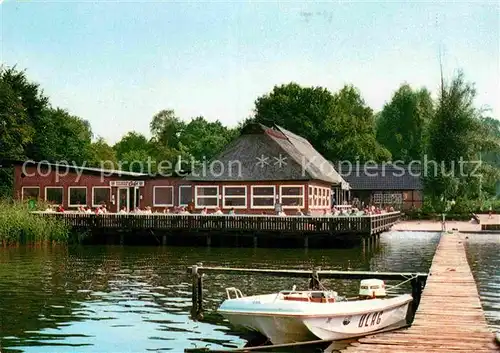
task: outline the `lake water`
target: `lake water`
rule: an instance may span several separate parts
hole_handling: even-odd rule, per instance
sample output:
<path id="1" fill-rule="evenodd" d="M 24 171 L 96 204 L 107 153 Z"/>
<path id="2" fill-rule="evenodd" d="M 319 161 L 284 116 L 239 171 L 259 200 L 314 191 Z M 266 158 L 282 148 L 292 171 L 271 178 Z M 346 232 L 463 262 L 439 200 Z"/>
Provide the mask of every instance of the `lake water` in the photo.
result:
<path id="1" fill-rule="evenodd" d="M 225 298 L 225 287 L 236 286 L 246 294 L 257 294 L 291 288 L 296 283 L 298 288 L 307 287 L 307 279 L 285 279 L 257 276 L 209 275 L 205 278 L 207 322 L 194 322 L 189 317 L 191 298 L 190 278 L 186 274 L 186 267 L 201 261 L 206 266 L 306 269 L 321 265 L 322 269 L 389 271 L 428 271 L 440 235 L 434 233 L 398 232 L 383 234 L 377 247 L 372 249 L 257 249 L 134 247 L 27 248 L 23 247 L 0 250 L 0 347 L 2 352 L 118 352 L 182 352 L 186 348 L 209 346 L 215 348 L 244 346 L 245 341 L 216 314 L 210 314 Z M 471 263 L 476 275 L 489 321 L 492 326 L 499 327 L 500 243 L 498 236 L 482 235 L 470 235 L 467 246 Z M 356 295 L 359 281 L 337 280 L 324 280 L 324 285 L 346 295 Z M 404 287 L 399 292 L 411 292 L 410 286 Z"/>

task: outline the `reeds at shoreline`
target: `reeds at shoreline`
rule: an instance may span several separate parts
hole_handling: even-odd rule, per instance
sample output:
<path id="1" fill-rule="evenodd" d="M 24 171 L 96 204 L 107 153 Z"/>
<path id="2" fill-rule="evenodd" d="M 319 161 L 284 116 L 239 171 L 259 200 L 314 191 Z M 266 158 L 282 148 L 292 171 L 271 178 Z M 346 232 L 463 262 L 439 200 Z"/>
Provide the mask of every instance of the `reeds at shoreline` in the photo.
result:
<path id="1" fill-rule="evenodd" d="M 68 241 L 70 230 L 59 220 L 47 217 L 41 217 L 31 213 L 27 203 L 18 201 L 6 200 L 0 200 L 0 244 L 7 246 L 18 244 L 36 244 L 53 242 L 60 243 Z M 37 209 L 44 209 L 44 205 L 38 203 Z"/>

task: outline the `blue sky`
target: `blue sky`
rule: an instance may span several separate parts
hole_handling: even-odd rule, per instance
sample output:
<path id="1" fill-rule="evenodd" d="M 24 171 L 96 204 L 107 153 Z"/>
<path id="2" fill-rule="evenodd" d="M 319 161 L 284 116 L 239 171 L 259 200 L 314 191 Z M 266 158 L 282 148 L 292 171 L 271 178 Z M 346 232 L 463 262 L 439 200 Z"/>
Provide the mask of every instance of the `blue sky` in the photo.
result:
<path id="1" fill-rule="evenodd" d="M 475 82 L 478 93 L 477 104 L 491 106 L 494 117 L 500 118 L 500 8 L 497 1 L 473 2 L 349 1 L 314 2 L 170 1 L 26 1 L 5 0 L 1 5 L 1 61 L 5 65 L 26 69 L 29 77 L 40 83 L 53 103 L 89 121 L 95 134 L 113 143 L 128 131 L 135 130 L 149 135 L 149 123 L 153 115 L 161 109 L 173 109 L 184 120 L 201 114 L 210 120 L 220 119 L 225 125 L 233 125 L 251 115 L 255 98 L 270 91 L 274 85 L 294 81 L 304 85 L 324 86 L 335 92 L 348 82 L 360 89 L 367 103 L 378 111 L 402 82 L 406 82 L 415 87 L 426 86 L 435 93 L 439 83 L 438 50 L 442 44 L 444 71 L 448 77 L 457 69 L 463 69 L 467 79 Z"/>

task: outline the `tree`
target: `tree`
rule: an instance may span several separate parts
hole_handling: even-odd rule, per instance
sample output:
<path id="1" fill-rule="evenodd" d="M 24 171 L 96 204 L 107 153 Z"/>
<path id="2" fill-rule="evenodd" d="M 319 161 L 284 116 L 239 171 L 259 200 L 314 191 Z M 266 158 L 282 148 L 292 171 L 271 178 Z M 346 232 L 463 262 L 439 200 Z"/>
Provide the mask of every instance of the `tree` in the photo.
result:
<path id="1" fill-rule="evenodd" d="M 0 68 L 0 81 L 11 88 L 13 97 L 21 103 L 26 115 L 26 120 L 36 134 L 31 140 L 30 138 L 24 149 L 24 154 L 29 158 L 36 160 L 44 159 L 42 154 L 37 136 L 42 136 L 45 131 L 45 125 L 44 112 L 49 106 L 49 100 L 43 93 L 38 84 L 28 80 L 24 71 L 19 71 L 15 67 L 11 68 Z M 25 121 L 23 119 L 19 121 Z"/>
<path id="2" fill-rule="evenodd" d="M 134 172 L 148 172 L 148 163 L 151 163 L 150 171 L 152 172 L 156 170 L 155 151 L 153 144 L 142 134 L 134 132 L 129 132 L 117 143 L 113 147 L 121 169 L 124 170 Z"/>
<path id="3" fill-rule="evenodd" d="M 116 153 L 116 157 L 120 160 L 125 160 L 124 156 L 131 151 L 143 151 L 147 154 L 149 154 L 151 150 L 151 145 L 147 138 L 143 135 L 139 133 L 133 132 L 129 132 L 118 142 L 112 147 Z"/>
<path id="4" fill-rule="evenodd" d="M 71 115 L 65 110 L 59 108 L 55 109 L 50 108 L 45 109 L 40 120 L 44 125 L 43 132 L 35 130 L 35 139 L 38 150 L 37 153 L 40 158 L 53 162 L 64 161 L 78 165 L 82 165 L 89 162 L 93 156 L 91 149 L 92 141 L 92 131 L 88 122 L 76 116 Z"/>
<path id="5" fill-rule="evenodd" d="M 0 80 L 0 159 L 23 159 L 26 147 L 32 140 L 34 131 L 29 123 L 27 115 L 21 101 L 14 91 L 11 86 L 2 80 Z"/>
<path id="6" fill-rule="evenodd" d="M 433 103 L 430 93 L 427 89 L 413 90 L 408 84 L 404 84 L 395 92 L 390 102 L 385 104 L 377 120 L 376 136 L 378 141 L 390 151 L 394 160 L 400 160 L 405 162 L 409 162 L 413 160 L 422 160 L 427 142 L 428 126 L 433 114 Z"/>
<path id="7" fill-rule="evenodd" d="M 180 143 L 185 146 L 188 152 L 196 161 L 209 160 L 213 158 L 225 148 L 227 144 L 233 140 L 237 136 L 238 132 L 237 130 L 228 128 L 222 125 L 220 121 L 210 122 L 200 116 L 193 119 L 185 126 L 180 135 Z"/>
<path id="8" fill-rule="evenodd" d="M 333 115 L 334 119 L 333 123 L 329 125 L 330 143 L 330 154 L 336 160 L 355 160 L 366 161 L 373 160 L 379 162 L 391 160 L 391 153 L 377 142 L 375 134 L 375 119 L 372 109 L 366 105 L 359 92 L 355 87 L 347 85 L 334 95 Z"/>
<path id="9" fill-rule="evenodd" d="M 302 87 L 295 83 L 285 85 L 275 86 L 272 92 L 257 99 L 255 103 L 255 117 L 251 121 L 270 126 L 277 124 L 309 140 L 320 153 L 330 160 L 353 160 L 357 158 L 361 160 L 386 160 L 390 158 L 390 153 L 376 141 L 375 136 L 373 112 L 362 99 L 358 90 L 351 86 L 346 86 L 334 95 L 326 89 L 321 87 Z"/>
<path id="10" fill-rule="evenodd" d="M 118 163 L 117 165 L 117 160 L 115 150 L 100 136 L 96 141 L 92 143 L 91 147 L 92 153 L 93 151 L 93 156 L 89 165 L 96 167 L 104 167 L 108 169 L 117 169 Z"/>
<path id="11" fill-rule="evenodd" d="M 176 116 L 174 110 L 162 110 L 154 116 L 150 124 L 150 129 L 152 136 L 152 140 L 156 143 L 169 148 L 178 149 L 180 141 L 180 135 L 185 127 L 185 123 Z"/>
<path id="12" fill-rule="evenodd" d="M 442 208 L 447 201 L 463 197 L 477 197 L 480 189 L 479 184 L 483 182 L 483 177 L 491 172 L 491 169 L 474 170 L 475 164 L 481 152 L 490 150 L 496 142 L 487 135 L 481 119 L 480 111 L 474 107 L 475 90 L 472 84 L 465 82 L 463 73 L 459 72 L 449 84 L 443 84 L 437 104 L 436 111 L 429 128 L 429 151 L 431 159 L 438 165 L 431 170 L 431 175 L 427 175 L 424 181 L 426 194 L 431 197 L 435 206 Z"/>

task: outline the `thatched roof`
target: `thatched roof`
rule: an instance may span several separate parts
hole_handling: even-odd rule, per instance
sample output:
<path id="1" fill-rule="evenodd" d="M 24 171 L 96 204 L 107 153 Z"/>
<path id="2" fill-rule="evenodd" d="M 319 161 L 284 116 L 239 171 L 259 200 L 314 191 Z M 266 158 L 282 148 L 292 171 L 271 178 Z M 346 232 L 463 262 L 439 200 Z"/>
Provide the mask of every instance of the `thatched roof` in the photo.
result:
<path id="1" fill-rule="evenodd" d="M 188 180 L 207 181 L 255 181 L 262 180 L 275 181 L 298 180 L 319 180 L 334 184 L 346 183 L 327 160 L 316 151 L 307 140 L 280 127 L 269 128 L 260 124 L 250 124 L 242 132 L 241 136 L 233 142 L 205 168 L 206 172 L 201 168 L 195 169 L 191 175 L 187 177 Z"/>

